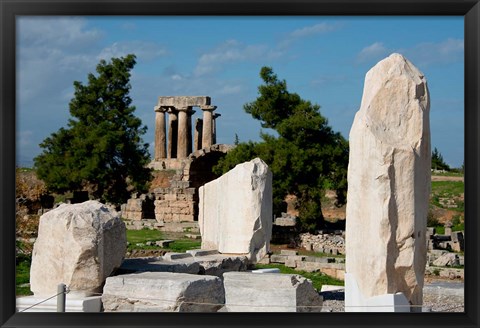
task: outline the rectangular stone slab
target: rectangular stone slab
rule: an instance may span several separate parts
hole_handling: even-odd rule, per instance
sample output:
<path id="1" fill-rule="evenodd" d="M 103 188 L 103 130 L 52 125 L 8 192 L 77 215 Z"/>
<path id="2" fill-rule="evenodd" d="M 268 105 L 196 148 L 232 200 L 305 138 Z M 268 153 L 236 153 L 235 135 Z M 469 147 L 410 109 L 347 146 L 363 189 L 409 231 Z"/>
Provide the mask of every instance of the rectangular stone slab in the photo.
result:
<path id="1" fill-rule="evenodd" d="M 272 273 L 257 274 L 249 272 L 224 272 L 225 302 L 228 312 L 320 312 L 323 304 L 323 299 L 313 287 L 311 281 L 299 275 Z"/>
<path id="2" fill-rule="evenodd" d="M 158 106 L 171 107 L 180 108 L 197 106 L 208 106 L 211 102 L 211 98 L 207 96 L 160 96 L 158 99 Z"/>
<path id="3" fill-rule="evenodd" d="M 221 279 L 213 276 L 163 272 L 144 272 L 142 273 L 122 275 L 107 278 L 102 297 L 102 300 L 105 312 L 215 312 L 223 306 L 224 302 L 224 291 Z"/>

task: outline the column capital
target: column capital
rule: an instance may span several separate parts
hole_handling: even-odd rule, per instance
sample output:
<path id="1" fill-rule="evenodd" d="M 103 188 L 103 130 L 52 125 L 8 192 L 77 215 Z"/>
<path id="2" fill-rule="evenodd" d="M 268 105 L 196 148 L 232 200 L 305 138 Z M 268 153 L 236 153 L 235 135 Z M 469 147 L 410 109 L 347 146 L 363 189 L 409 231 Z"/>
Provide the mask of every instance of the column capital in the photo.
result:
<path id="1" fill-rule="evenodd" d="M 177 108 L 173 107 L 168 107 L 167 112 L 170 114 L 177 114 L 178 112 Z"/>
<path id="2" fill-rule="evenodd" d="M 183 107 L 175 107 L 176 110 L 180 112 L 180 111 L 190 113 L 192 111 L 192 107 L 190 106 L 185 106 Z"/>
<path id="3" fill-rule="evenodd" d="M 168 109 L 168 108 L 164 106 L 160 106 L 156 105 L 158 106 L 154 106 L 154 111 L 157 112 L 161 112 L 163 113 L 167 111 Z"/>
<path id="4" fill-rule="evenodd" d="M 212 106 L 208 105 L 206 106 L 200 106 L 200 108 L 204 111 L 212 111 L 212 112 L 218 107 L 216 106 Z"/>

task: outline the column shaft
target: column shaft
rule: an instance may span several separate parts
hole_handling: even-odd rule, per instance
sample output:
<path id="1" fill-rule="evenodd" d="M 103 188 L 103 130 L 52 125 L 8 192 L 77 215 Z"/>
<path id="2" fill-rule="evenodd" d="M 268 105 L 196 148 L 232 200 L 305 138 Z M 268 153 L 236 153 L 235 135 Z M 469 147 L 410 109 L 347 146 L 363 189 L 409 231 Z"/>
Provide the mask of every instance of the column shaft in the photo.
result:
<path id="1" fill-rule="evenodd" d="M 216 108 L 216 106 L 202 106 L 201 108 L 203 111 L 203 121 L 202 142 L 202 148 L 207 148 L 211 147 L 213 139 L 212 134 L 213 136 L 213 112 Z"/>
<path id="2" fill-rule="evenodd" d="M 213 123 L 212 140 L 213 144 L 216 144 L 217 142 L 217 134 L 216 119 L 222 115 L 218 113 L 217 113 L 213 115 Z"/>
<path id="3" fill-rule="evenodd" d="M 155 110 L 155 140 L 154 157 L 155 161 L 163 159 L 167 157 L 166 150 L 166 132 L 165 117 L 165 113 L 166 109 L 158 106 L 156 106 L 154 110 Z"/>
<path id="4" fill-rule="evenodd" d="M 177 156 L 177 149 L 178 127 L 178 121 L 177 112 L 174 108 L 170 108 L 168 112 L 169 114 L 169 122 L 168 141 L 168 145 L 167 154 L 168 158 L 176 158 Z"/>
<path id="5" fill-rule="evenodd" d="M 195 122 L 194 142 L 194 151 L 202 149 L 202 130 L 203 120 L 199 118 L 197 118 Z"/>
<path id="6" fill-rule="evenodd" d="M 178 108 L 178 131 L 177 154 L 177 158 L 186 158 L 188 155 L 188 114 L 187 112 L 189 108 L 188 107 L 184 108 Z"/>

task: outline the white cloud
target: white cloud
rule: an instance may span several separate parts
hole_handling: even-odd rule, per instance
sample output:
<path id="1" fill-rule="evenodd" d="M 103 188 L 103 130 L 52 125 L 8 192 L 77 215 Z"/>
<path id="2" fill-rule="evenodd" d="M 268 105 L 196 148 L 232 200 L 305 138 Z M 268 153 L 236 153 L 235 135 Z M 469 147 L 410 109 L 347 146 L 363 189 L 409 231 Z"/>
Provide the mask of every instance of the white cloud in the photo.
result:
<path id="1" fill-rule="evenodd" d="M 218 94 L 221 95 L 228 95 L 237 94 L 241 92 L 242 92 L 242 86 L 240 85 L 224 85 L 219 91 L 218 89 Z"/>
<path id="2" fill-rule="evenodd" d="M 19 89 L 20 103 L 36 101 L 41 98 L 45 99 L 58 97 L 57 90 L 72 84 L 72 79 L 78 79 L 86 71 L 90 71 L 95 65 L 95 50 L 102 33 L 97 30 L 89 28 L 85 20 L 80 18 L 29 18 L 21 17 L 17 23 L 18 36 L 17 47 L 18 51 L 17 72 L 18 80 L 17 91 Z"/>
<path id="3" fill-rule="evenodd" d="M 156 58 L 166 55 L 167 53 L 166 49 L 153 42 L 149 42 L 137 40 L 121 42 L 116 42 L 109 46 L 103 49 L 97 57 L 99 59 L 109 60 L 113 57 L 118 57 L 125 56 L 129 54 L 135 54 L 138 59 L 145 61 L 150 61 Z"/>
<path id="4" fill-rule="evenodd" d="M 183 77 L 179 74 L 173 74 L 171 77 L 171 79 L 175 81 L 179 81 L 183 80 Z"/>
<path id="5" fill-rule="evenodd" d="M 294 30 L 286 35 L 286 37 L 280 42 L 278 46 L 282 49 L 288 47 L 294 42 L 302 38 L 308 37 L 316 35 L 323 34 L 336 30 L 339 27 L 336 25 L 325 23 L 314 24 L 316 25 L 307 26 Z"/>
<path id="6" fill-rule="evenodd" d="M 271 51 L 267 45 L 246 45 L 241 43 L 236 40 L 228 40 L 215 48 L 210 52 L 201 55 L 194 71 L 194 76 L 202 76 L 216 72 L 222 69 L 225 64 L 231 64 L 236 62 L 255 61 L 260 60 L 258 59 L 272 58 L 279 56 L 279 52 Z"/>
<path id="7" fill-rule="evenodd" d="M 19 131 L 17 134 L 17 142 L 19 146 L 27 146 L 31 144 L 32 140 L 31 141 L 33 133 L 33 132 L 29 130 L 24 130 L 26 131 Z"/>
<path id="8" fill-rule="evenodd" d="M 362 49 L 357 56 L 357 61 L 358 63 L 362 63 L 367 62 L 373 60 L 378 60 L 383 57 L 385 57 L 389 51 L 388 50 L 381 42 L 376 42 Z"/>
<path id="9" fill-rule="evenodd" d="M 72 49 L 79 49 L 89 44 L 93 41 L 97 41 L 102 37 L 102 33 L 96 29 L 88 28 L 86 20 L 80 17 L 25 17 L 18 18 L 17 25 L 17 33 L 20 37 L 20 42 L 29 47 L 59 47 Z"/>
<path id="10" fill-rule="evenodd" d="M 300 38 L 309 36 L 319 34 L 330 32 L 335 30 L 336 28 L 335 26 L 330 24 L 324 23 L 320 23 L 315 25 L 311 26 L 304 27 L 293 31 L 287 36 L 290 38 Z"/>
<path id="11" fill-rule="evenodd" d="M 422 66 L 426 66 L 434 64 L 446 64 L 456 62 L 463 61 L 464 51 L 464 39 L 457 39 L 449 38 L 438 43 L 430 42 L 421 43 L 411 48 L 401 49 L 398 52 L 402 53 L 415 63 Z"/>
<path id="12" fill-rule="evenodd" d="M 376 42 L 362 49 L 358 54 L 356 59 L 357 63 L 362 63 L 380 60 L 391 53 L 396 52 L 405 56 L 416 65 L 425 67 L 426 66 L 436 64 L 445 64 L 462 61 L 464 53 L 464 40 L 449 38 L 439 42 L 426 42 L 418 44 L 408 48 L 399 48 L 395 49 L 386 47 L 382 42 Z"/>

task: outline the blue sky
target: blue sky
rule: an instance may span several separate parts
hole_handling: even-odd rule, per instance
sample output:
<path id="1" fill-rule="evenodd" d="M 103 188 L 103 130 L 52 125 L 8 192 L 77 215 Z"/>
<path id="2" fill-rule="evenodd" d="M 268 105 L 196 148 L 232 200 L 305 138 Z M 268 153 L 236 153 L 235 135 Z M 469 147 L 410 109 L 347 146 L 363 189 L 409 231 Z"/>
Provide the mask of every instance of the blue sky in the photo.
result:
<path id="1" fill-rule="evenodd" d="M 349 17 L 345 16 L 285 17 L 178 17 L 171 16 L 133 17 L 17 17 L 17 165 L 32 166 L 34 157 L 40 153 L 39 143 L 62 126 L 66 126 L 69 115 L 68 104 L 73 97 L 73 81 L 86 81 L 87 73 L 94 72 L 99 60 L 133 53 L 137 55 L 137 64 L 132 72 L 131 94 L 137 115 L 149 129 L 143 140 L 153 146 L 154 124 L 154 107 L 159 96 L 192 95 L 209 95 L 221 116 L 217 121 L 217 142 L 233 144 L 236 133 L 241 141 L 259 140 L 260 124 L 243 111 L 243 105 L 257 98 L 257 88 L 261 83 L 259 73 L 261 66 L 271 66 L 280 79 L 286 79 L 289 90 L 321 106 L 321 113 L 329 119 L 329 124 L 347 138 L 356 112 L 360 107 L 365 73 L 380 60 L 395 52 L 403 54 L 425 74 L 429 85 L 431 100 L 431 126 L 432 148 L 437 147 L 447 163 L 454 167 L 462 166 L 464 154 L 464 17 Z M 193 119 L 201 116 L 199 108 Z"/>

